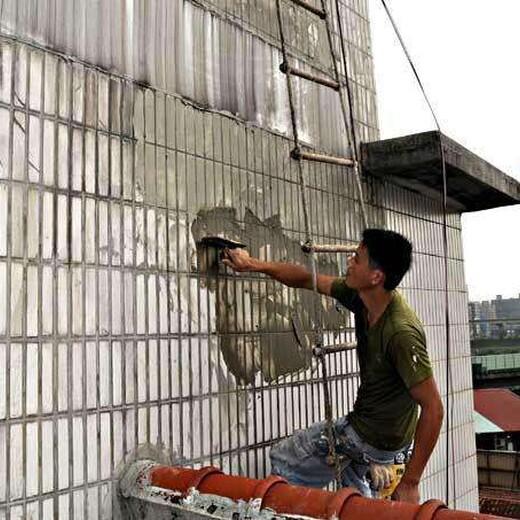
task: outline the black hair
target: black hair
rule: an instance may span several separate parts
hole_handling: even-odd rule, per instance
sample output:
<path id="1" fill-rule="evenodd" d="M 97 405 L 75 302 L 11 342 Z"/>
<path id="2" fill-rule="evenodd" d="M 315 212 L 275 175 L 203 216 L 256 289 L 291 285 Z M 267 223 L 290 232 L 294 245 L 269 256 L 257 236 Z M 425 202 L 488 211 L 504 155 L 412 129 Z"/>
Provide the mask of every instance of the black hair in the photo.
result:
<path id="1" fill-rule="evenodd" d="M 398 233 L 392 231 L 380 229 L 366 229 L 363 233 L 362 244 L 366 247 L 371 265 L 372 267 L 380 269 L 385 275 L 384 288 L 389 291 L 395 289 L 402 279 L 410 267 L 412 255 L 412 246 L 409 240 Z"/>

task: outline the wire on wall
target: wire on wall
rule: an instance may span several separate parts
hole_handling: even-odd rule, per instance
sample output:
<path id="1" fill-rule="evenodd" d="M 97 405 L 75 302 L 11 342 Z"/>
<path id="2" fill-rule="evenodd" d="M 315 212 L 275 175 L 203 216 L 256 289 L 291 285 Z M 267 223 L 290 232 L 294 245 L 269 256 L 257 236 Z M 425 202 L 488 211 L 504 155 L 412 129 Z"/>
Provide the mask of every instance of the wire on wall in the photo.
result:
<path id="1" fill-rule="evenodd" d="M 453 412 L 453 407 L 450 396 L 450 392 L 453 388 L 450 366 L 451 354 L 449 304 L 449 274 L 447 224 L 447 175 L 444 149 L 442 143 L 442 136 L 440 124 L 429 98 L 412 59 L 405 44 L 398 27 L 385 0 L 381 0 L 382 4 L 415 77 L 435 123 L 436 128 L 439 133 L 439 148 L 441 160 L 442 178 L 442 188 L 443 244 L 444 276 L 445 280 L 444 293 L 444 303 L 446 334 L 446 363 L 445 367 L 446 383 L 446 474 L 445 501 L 449 505 L 450 491 L 450 481 L 449 470 L 450 448 L 453 452 L 453 441 L 450 447 L 450 437 L 454 434 L 450 430 L 453 420 L 452 416 Z M 454 491 L 453 494 L 454 505 L 456 506 L 456 495 Z M 454 465 L 454 458 L 452 452 L 452 462 Z M 452 486 L 455 483 L 453 478 Z"/>

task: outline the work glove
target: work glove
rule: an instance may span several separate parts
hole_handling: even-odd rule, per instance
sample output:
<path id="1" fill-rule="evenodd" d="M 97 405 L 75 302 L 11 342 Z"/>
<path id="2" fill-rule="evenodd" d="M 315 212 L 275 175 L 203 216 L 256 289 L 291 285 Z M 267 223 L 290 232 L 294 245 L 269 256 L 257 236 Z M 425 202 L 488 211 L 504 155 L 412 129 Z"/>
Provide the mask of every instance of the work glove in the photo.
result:
<path id="1" fill-rule="evenodd" d="M 394 475 L 393 470 L 391 464 L 379 464 L 375 462 L 371 462 L 369 468 L 369 472 L 371 483 L 371 487 L 375 490 L 379 490 L 388 487 L 392 483 Z"/>

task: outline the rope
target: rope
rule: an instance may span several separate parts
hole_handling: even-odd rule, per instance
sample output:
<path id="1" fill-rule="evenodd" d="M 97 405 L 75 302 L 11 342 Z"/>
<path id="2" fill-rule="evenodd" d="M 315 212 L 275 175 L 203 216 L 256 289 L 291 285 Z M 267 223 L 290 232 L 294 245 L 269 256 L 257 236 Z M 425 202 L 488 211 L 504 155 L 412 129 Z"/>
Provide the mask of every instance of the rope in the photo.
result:
<path id="1" fill-rule="evenodd" d="M 339 88 L 340 100 L 348 145 L 352 152 L 354 160 L 354 173 L 364 228 L 368 227 L 368 218 L 363 196 L 363 190 L 360 175 L 354 113 L 353 108 L 353 98 L 348 76 L 348 69 L 339 2 L 336 0 L 336 13 L 338 21 L 344 70 L 345 74 L 347 99 L 341 85 L 337 58 L 333 40 L 329 14 L 327 8 L 327 0 L 321 0 L 322 9 L 325 14 L 324 20 L 326 28 L 334 71 Z M 335 466 L 335 474 L 337 486 L 341 488 L 341 466 L 340 459 L 337 455 L 328 377 L 328 370 L 323 347 L 322 308 L 318 304 L 319 298 L 315 297 L 315 321 L 314 325 L 315 341 L 314 354 L 320 362 L 323 387 L 327 438 L 329 450 L 327 464 Z M 294 102 L 292 79 L 290 71 L 282 17 L 281 0 L 276 0 L 277 15 L 283 60 L 286 67 L 286 75 L 291 121 L 295 151 L 300 151 L 300 145 L 297 124 L 296 110 Z M 306 238 L 306 243 L 311 246 L 310 255 L 312 288 L 316 296 L 318 295 L 316 262 L 315 253 L 312 249 L 313 241 L 310 223 L 308 207 L 307 187 L 302 162 L 298 159 L 298 168 Z"/>
<path id="2" fill-rule="evenodd" d="M 402 38 L 399 30 L 385 0 L 381 0 L 383 6 L 396 35 L 404 52 L 432 116 L 434 120 L 436 128 L 439 133 L 439 146 L 442 168 L 442 198 L 443 220 L 443 251 L 445 284 L 444 289 L 445 296 L 444 300 L 445 312 L 446 336 L 446 382 L 447 386 L 446 405 L 447 410 L 446 419 L 446 485 L 445 492 L 446 496 L 445 503 L 449 504 L 450 489 L 449 482 L 450 432 L 452 436 L 454 431 L 450 431 L 450 425 L 452 422 L 453 407 L 451 403 L 450 392 L 450 388 L 453 388 L 452 375 L 450 367 L 451 351 L 449 305 L 449 282 L 448 278 L 449 272 L 448 254 L 447 219 L 447 177 L 445 155 L 444 149 L 442 145 L 442 136 L 440 124 L 410 55 Z M 456 495 L 453 491 L 454 507 L 456 507 Z M 451 442 L 451 448 L 453 451 L 453 442 Z M 454 461 L 454 455 L 452 452 L 452 461 Z M 453 487 L 455 484 L 455 479 L 453 479 Z"/>
<path id="3" fill-rule="evenodd" d="M 345 41 L 341 20 L 342 20 L 339 3 L 339 0 L 335 0 L 337 22 L 339 30 L 340 43 L 342 54 L 343 67 L 345 76 L 345 90 L 347 91 L 349 122 L 346 117 L 347 112 L 345 106 L 343 92 L 340 86 L 340 98 L 342 102 L 343 113 L 345 126 L 355 161 L 354 166 L 354 173 L 363 220 L 364 228 L 368 228 L 368 218 L 364 202 L 360 171 L 359 170 L 359 153 L 356 132 L 356 126 L 354 114 L 354 107 L 352 90 L 350 85 L 349 76 L 349 71 Z M 336 74 L 339 83 L 340 76 L 337 68 L 333 43 L 331 38 L 330 23 L 327 15 L 325 19 L 327 26 L 327 31 Z M 327 0 L 321 0 L 324 12 L 327 12 L 325 5 Z"/>
<path id="4" fill-rule="evenodd" d="M 326 361 L 323 355 L 316 356 L 320 362 L 324 394 L 327 441 L 329 450 L 328 463 L 332 462 L 335 466 L 335 475 L 337 486 L 341 486 L 339 461 L 336 453 L 335 436 L 332 424 L 332 410 L 328 385 Z M 314 322 L 313 326 L 315 337 L 315 352 L 322 352 L 323 342 L 321 307 L 318 307 L 318 296 L 316 258 L 314 252 L 311 248 L 310 255 L 312 286 L 313 291 L 316 296 L 314 300 Z M 297 160 L 304 219 L 304 226 L 307 243 L 312 245 L 313 241 L 310 223 L 308 208 L 307 186 L 305 180 L 302 161 Z M 286 79 L 295 151 L 300 149 L 298 133 L 296 111 L 294 103 L 292 84 L 292 76 L 287 66 Z M 285 64 L 289 65 L 282 18 L 281 0 L 276 0 L 277 14 L 283 60 Z"/>

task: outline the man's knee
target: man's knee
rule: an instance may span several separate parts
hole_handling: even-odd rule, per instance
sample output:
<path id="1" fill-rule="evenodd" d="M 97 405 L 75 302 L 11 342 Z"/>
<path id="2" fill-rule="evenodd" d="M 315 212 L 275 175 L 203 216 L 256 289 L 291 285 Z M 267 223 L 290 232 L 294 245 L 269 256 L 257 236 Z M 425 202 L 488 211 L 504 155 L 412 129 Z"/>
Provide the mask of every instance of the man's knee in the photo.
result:
<path id="1" fill-rule="evenodd" d="M 323 448 L 323 428 L 319 422 L 303 430 L 297 430 L 290 436 L 272 445 L 270 453 L 271 468 L 272 473 L 283 477 L 293 484 L 306 486 L 319 487 L 325 486 L 332 478 L 332 469 L 325 464 L 325 457 L 328 452 L 326 440 Z"/>

